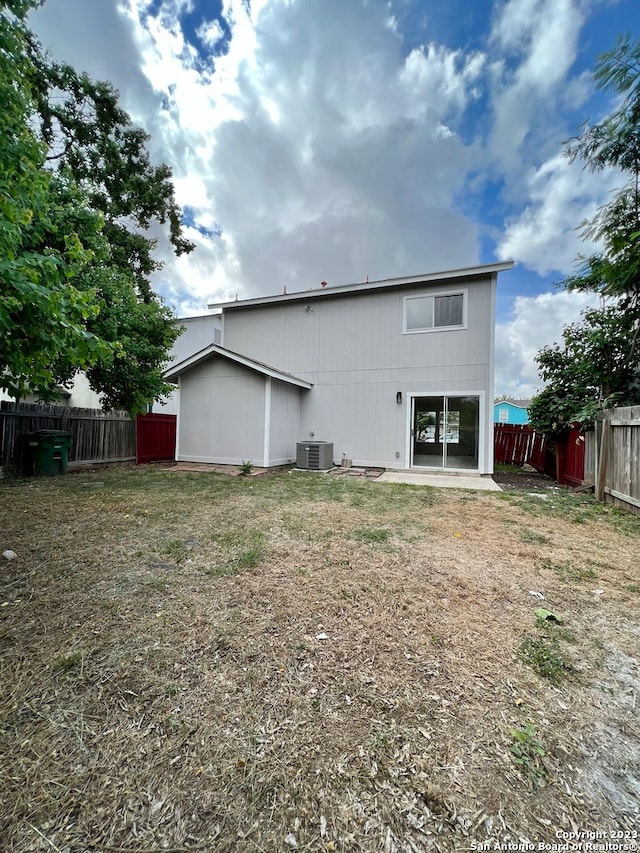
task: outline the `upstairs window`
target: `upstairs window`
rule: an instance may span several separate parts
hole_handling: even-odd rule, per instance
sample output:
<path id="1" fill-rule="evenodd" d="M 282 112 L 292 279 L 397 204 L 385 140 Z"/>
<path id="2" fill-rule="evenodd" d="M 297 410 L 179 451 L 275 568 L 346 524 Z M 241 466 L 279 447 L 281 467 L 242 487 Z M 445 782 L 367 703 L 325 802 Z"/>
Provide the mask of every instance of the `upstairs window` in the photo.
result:
<path id="1" fill-rule="evenodd" d="M 465 309 L 465 292 L 460 293 L 410 297 L 405 297 L 404 304 L 404 332 L 419 332 L 435 330 L 465 328 L 466 324 Z"/>

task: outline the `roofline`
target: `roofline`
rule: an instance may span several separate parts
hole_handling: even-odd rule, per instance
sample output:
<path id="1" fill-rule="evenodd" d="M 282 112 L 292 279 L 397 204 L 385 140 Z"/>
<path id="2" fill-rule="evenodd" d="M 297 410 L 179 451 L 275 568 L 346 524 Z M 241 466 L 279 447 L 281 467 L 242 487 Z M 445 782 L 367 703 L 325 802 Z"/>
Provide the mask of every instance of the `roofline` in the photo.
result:
<path id="1" fill-rule="evenodd" d="M 296 386 L 308 390 L 312 388 L 313 384 L 287 373 L 283 372 L 264 364 L 226 349 L 216 344 L 211 344 L 164 371 L 163 376 L 168 382 L 207 360 L 212 356 L 216 355 L 246 367 L 262 374 Z"/>
<path id="2" fill-rule="evenodd" d="M 326 288 L 301 291 L 289 294 L 285 293 L 276 295 L 238 300 L 222 303 L 208 303 L 208 308 L 229 309 L 280 303 L 292 302 L 365 291 L 369 291 L 448 279 L 465 278 L 483 275 L 495 274 L 512 269 L 515 261 L 505 261 L 498 263 L 436 272 L 427 274 L 334 286 Z"/>
<path id="3" fill-rule="evenodd" d="M 182 323 L 194 320 L 199 320 L 205 318 L 221 317 L 220 313 L 216 313 L 208 312 L 210 313 L 180 317 L 176 317 L 173 319 L 177 322 L 182 322 Z"/>
<path id="4" fill-rule="evenodd" d="M 528 405 L 522 405 L 521 403 L 517 403 L 511 400 L 508 400 L 504 398 L 501 398 L 494 403 L 494 405 L 498 405 L 504 403 L 511 405 L 517 408 L 526 409 L 528 408 Z"/>

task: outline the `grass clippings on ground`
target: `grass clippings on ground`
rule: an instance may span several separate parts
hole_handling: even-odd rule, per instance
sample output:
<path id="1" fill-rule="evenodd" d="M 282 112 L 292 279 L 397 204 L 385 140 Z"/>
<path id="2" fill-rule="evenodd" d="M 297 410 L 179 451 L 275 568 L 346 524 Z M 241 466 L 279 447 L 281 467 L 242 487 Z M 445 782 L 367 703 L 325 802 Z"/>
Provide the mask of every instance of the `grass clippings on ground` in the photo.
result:
<path id="1" fill-rule="evenodd" d="M 1 484 L 0 547 L 18 554 L 2 566 L 0 607 L 2 848 L 19 853 L 109 851 L 415 851 L 472 849 L 482 842 L 557 842 L 557 831 L 632 830 L 638 822 L 640 743 L 638 716 L 638 522 L 583 496 L 553 491 L 545 501 L 523 493 L 473 493 L 387 484 L 356 478 L 287 474 L 242 479 L 141 467 Z M 557 682 L 538 673 L 521 652 L 526 637 L 544 640 L 563 663 Z M 535 623 L 542 596 L 544 607 L 563 616 L 562 627 Z"/>

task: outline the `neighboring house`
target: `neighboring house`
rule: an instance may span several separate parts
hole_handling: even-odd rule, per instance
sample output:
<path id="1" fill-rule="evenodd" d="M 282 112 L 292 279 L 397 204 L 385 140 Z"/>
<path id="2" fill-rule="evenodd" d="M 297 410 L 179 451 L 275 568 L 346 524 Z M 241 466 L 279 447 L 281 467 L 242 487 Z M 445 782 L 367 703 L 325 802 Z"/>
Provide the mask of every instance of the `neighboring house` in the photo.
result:
<path id="1" fill-rule="evenodd" d="M 335 463 L 349 458 L 353 465 L 491 473 L 493 469 L 493 400 L 495 292 L 498 274 L 513 267 L 512 262 L 237 301 L 213 307 L 222 310 L 222 341 L 211 344 L 166 370 L 167 380 L 179 382 L 177 461 L 237 464 L 247 460 L 258 466 L 270 467 L 296 460 L 296 442 L 325 441 L 333 443 Z"/>
<path id="2" fill-rule="evenodd" d="M 211 343 L 219 343 L 221 335 L 221 314 L 208 314 L 195 317 L 177 319 L 177 323 L 183 330 L 174 343 L 169 353 L 169 367 Z M 80 408 L 97 409 L 101 408 L 101 396 L 91 389 L 86 375 L 81 372 L 76 374 L 68 389 L 59 388 L 59 398 L 54 401 L 55 405 Z M 178 406 L 175 391 L 164 403 L 154 403 L 152 411 L 164 414 L 177 414 Z M 22 402 L 33 403 L 40 402 L 36 394 L 22 398 Z M 0 400 L 14 400 L 8 393 L 0 389 Z"/>
<path id="3" fill-rule="evenodd" d="M 77 373 L 69 388 L 58 386 L 56 398 L 50 402 L 50 405 L 80 408 L 100 408 L 100 397 L 91 388 L 85 373 Z M 37 394 L 28 394 L 21 398 L 20 402 L 32 404 L 36 404 L 42 402 Z M 12 401 L 16 399 L 7 393 L 4 389 L 0 389 L 0 401 Z"/>
<path id="4" fill-rule="evenodd" d="M 498 424 L 524 424 L 528 423 L 528 407 L 531 402 L 530 398 L 521 400 L 503 400 L 499 401 L 494 404 L 494 422 Z"/>

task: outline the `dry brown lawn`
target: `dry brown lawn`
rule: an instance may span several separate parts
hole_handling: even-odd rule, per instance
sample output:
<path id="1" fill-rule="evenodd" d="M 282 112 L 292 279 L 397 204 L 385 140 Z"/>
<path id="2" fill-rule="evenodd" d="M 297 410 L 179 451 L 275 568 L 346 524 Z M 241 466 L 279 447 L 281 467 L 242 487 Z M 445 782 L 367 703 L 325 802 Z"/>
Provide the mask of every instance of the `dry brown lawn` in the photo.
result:
<path id="1" fill-rule="evenodd" d="M 640 789 L 640 618 L 640 520 L 560 489 L 543 498 L 523 492 L 494 493 L 418 488 L 352 478 L 285 473 L 256 479 L 181 473 L 151 467 L 70 474 L 62 478 L 0 483 L 0 550 L 12 549 L 16 559 L 0 558 L 1 729 L 2 733 L 0 850 L 75 853 L 90 851 L 445 851 L 495 849 L 494 844 L 559 843 L 559 833 L 620 832 L 631 845 L 638 840 Z M 558 615 L 561 624 L 535 619 L 540 605 Z"/>

